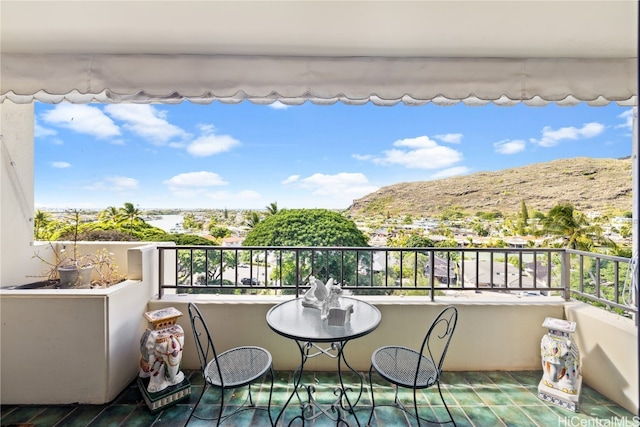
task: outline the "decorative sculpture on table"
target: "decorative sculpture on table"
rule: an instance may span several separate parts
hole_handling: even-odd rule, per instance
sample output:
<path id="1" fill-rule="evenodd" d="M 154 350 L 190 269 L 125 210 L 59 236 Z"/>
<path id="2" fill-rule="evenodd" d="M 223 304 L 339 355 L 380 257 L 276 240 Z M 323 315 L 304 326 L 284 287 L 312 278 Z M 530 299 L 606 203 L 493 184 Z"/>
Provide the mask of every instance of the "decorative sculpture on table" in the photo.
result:
<path id="1" fill-rule="evenodd" d="M 167 308 L 145 313 L 144 317 L 148 320 L 149 326 L 141 337 L 140 344 L 141 357 L 138 379 L 138 385 L 143 393 L 146 402 L 151 410 L 155 411 L 189 396 L 191 386 L 181 370 L 181 365 L 184 340 L 184 332 L 181 326 L 176 324 L 178 318 L 183 314 L 172 306 Z"/>
<path id="2" fill-rule="evenodd" d="M 321 281 L 312 276 L 309 277 L 310 288 L 304 295 L 302 301 L 302 306 L 322 309 L 323 302 L 328 298 L 329 294 L 327 287 L 333 286 L 333 280 L 331 277 L 328 281 L 326 285 Z"/>
<path id="3" fill-rule="evenodd" d="M 310 275 L 309 280 L 311 287 L 304 295 L 302 301 L 302 306 L 320 309 L 320 315 L 322 320 L 327 320 L 330 326 L 342 326 L 350 321 L 350 317 L 353 312 L 353 305 L 351 304 L 345 307 L 341 306 L 340 298 L 342 294 L 342 288 L 338 285 L 334 284 L 334 280 L 330 277 L 326 284 Z"/>
<path id="4" fill-rule="evenodd" d="M 546 318 L 542 326 L 550 330 L 541 340 L 541 353 L 543 376 L 538 387 L 538 395 L 540 399 L 550 402 L 572 411 L 577 412 L 582 379 L 579 370 L 579 350 L 571 339 L 571 335 L 575 330 L 576 326 L 575 322 L 560 319 Z"/>

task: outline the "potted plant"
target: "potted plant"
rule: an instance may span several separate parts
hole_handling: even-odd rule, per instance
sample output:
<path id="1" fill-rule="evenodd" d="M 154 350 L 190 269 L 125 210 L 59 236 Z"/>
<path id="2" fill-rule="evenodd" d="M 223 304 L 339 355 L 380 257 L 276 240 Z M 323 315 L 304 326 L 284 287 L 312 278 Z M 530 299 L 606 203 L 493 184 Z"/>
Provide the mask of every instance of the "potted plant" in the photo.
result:
<path id="1" fill-rule="evenodd" d="M 80 220 L 81 218 L 79 210 L 75 209 L 69 215 L 72 225 L 72 242 L 73 242 L 71 255 L 66 256 L 66 247 L 60 251 L 63 255 L 62 259 L 57 257 L 57 271 L 60 281 L 60 287 L 64 288 L 75 287 L 89 286 L 91 282 L 91 278 L 93 270 L 93 261 L 91 256 L 85 255 L 79 256 L 77 243 Z"/>
<path id="2" fill-rule="evenodd" d="M 72 239 L 72 247 L 69 252 L 65 245 L 60 247 L 50 242 L 50 247 L 54 254 L 54 261 L 49 261 L 37 253 L 33 256 L 38 258 L 48 266 L 41 276 L 47 277 L 48 282 L 57 282 L 57 286 L 63 288 L 94 287 L 106 287 L 124 280 L 122 276 L 117 273 L 117 268 L 112 255 L 105 248 L 93 254 L 80 254 L 78 247 L 78 241 L 80 218 L 80 211 L 72 210 L 70 216 Z M 94 271 L 98 274 L 99 280 L 91 281 Z"/>

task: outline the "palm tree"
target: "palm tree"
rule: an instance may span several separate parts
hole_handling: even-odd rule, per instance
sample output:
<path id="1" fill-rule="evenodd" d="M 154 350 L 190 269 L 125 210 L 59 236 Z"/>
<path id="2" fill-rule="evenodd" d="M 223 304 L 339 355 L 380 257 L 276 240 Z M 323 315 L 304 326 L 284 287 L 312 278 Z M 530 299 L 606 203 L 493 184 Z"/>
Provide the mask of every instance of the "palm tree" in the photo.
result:
<path id="1" fill-rule="evenodd" d="M 100 220 L 111 223 L 117 223 L 120 221 L 122 213 L 117 208 L 113 206 L 110 206 L 100 213 Z"/>
<path id="2" fill-rule="evenodd" d="M 129 225 L 130 237 L 133 233 L 133 223 L 137 221 L 141 221 L 143 219 L 139 216 L 141 215 L 141 211 L 137 208 L 130 202 L 125 202 L 123 207 L 119 210 L 121 216 L 124 220 L 128 220 Z"/>
<path id="3" fill-rule="evenodd" d="M 248 218 L 246 220 L 245 224 L 252 229 L 260 222 L 260 218 L 258 214 L 254 211 L 250 211 L 248 214 Z"/>
<path id="4" fill-rule="evenodd" d="M 40 240 L 40 232 L 42 228 L 46 227 L 50 220 L 50 215 L 46 212 L 44 212 L 38 209 L 34 216 L 34 236 L 36 240 Z"/>
<path id="5" fill-rule="evenodd" d="M 278 211 L 277 202 L 273 202 L 266 206 L 267 213 L 266 211 L 266 215 L 268 216 L 269 215 L 275 215 Z"/>
<path id="6" fill-rule="evenodd" d="M 542 229 L 545 234 L 561 238 L 565 247 L 579 250 L 590 251 L 593 249 L 595 242 L 601 240 L 603 233 L 601 227 L 594 225 L 590 225 L 586 216 L 582 213 L 575 211 L 573 204 L 558 204 L 549 211 L 548 215 L 541 219 Z"/>

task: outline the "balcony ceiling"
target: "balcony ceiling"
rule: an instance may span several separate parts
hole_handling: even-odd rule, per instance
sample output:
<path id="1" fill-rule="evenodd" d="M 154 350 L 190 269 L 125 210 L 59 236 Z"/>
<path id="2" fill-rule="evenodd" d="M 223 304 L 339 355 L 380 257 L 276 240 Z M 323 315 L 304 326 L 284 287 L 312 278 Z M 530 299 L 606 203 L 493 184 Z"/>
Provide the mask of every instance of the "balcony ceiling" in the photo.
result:
<path id="1" fill-rule="evenodd" d="M 577 98 L 592 101 L 601 95 L 608 100 L 628 100 L 637 93 L 637 53 L 638 3 L 632 0 L 504 1 L 328 1 L 28 1 L 2 0 L 1 5 L 1 52 L 5 61 L 2 94 L 12 91 L 30 95 L 41 89 L 49 93 L 65 94 L 74 89 L 84 94 L 105 90 L 130 96 L 133 90 L 158 93 L 158 86 L 142 87 L 135 82 L 117 87 L 131 69 L 142 69 L 148 77 L 152 67 L 164 69 L 175 79 L 180 72 L 188 74 L 188 80 L 212 80 L 211 75 L 203 76 L 187 69 L 234 69 L 229 75 L 237 74 L 237 66 L 226 58 L 220 63 L 221 56 L 290 59 L 289 63 L 280 62 L 274 66 L 290 69 L 292 88 L 282 88 L 282 81 L 259 89 L 230 85 L 229 91 L 222 91 L 209 81 L 195 87 L 181 86 L 166 89 L 179 93 L 179 97 L 202 96 L 202 91 L 211 92 L 204 99 L 230 99 L 231 92 L 243 91 L 249 99 L 284 98 L 294 103 L 306 99 L 340 99 L 355 82 L 325 88 L 310 79 L 341 79 L 347 72 L 357 76 L 351 80 L 357 81 L 370 69 L 374 70 L 366 100 L 357 89 L 344 97 L 367 101 L 384 76 L 390 76 L 393 86 L 408 64 L 408 85 L 420 84 L 412 80 L 415 72 L 435 86 L 449 78 L 451 65 L 470 70 L 464 75 L 455 75 L 452 79 L 469 81 L 476 74 L 475 87 L 496 71 L 477 64 L 518 65 L 497 78 L 505 81 L 515 72 L 520 80 L 509 82 L 510 90 L 493 90 L 483 94 L 466 87 L 446 92 L 447 87 L 427 94 L 409 94 L 413 101 L 433 100 L 440 93 L 450 101 L 476 97 L 493 101 L 503 95 L 510 99 L 530 99 L 538 95 L 553 102 L 574 94 L 575 88 L 554 88 L 548 96 L 537 88 L 535 77 L 562 74 L 569 80 L 588 64 L 605 64 L 606 71 L 597 65 L 591 69 L 595 75 L 608 74 L 611 81 L 624 80 L 627 89 L 616 92 L 600 85 L 600 93 L 577 93 Z M 179 56 L 190 55 L 190 61 L 174 69 L 158 60 Z M 382 97 L 396 102 L 408 93 L 405 87 L 397 87 Z M 326 67 L 335 68 L 337 59 L 348 65 L 335 76 L 326 76 Z M 80 85 L 87 69 L 100 75 L 85 86 Z M 61 85 L 56 75 L 80 74 L 73 80 Z M 242 68 L 268 69 L 273 63 L 250 63 Z M 35 87 L 28 79 L 48 81 L 51 86 Z M 560 71 L 549 68 L 550 61 L 563 62 Z M 390 74 L 389 63 L 402 65 Z M 254 81 L 260 78 L 250 74 L 241 78 Z M 104 79 L 104 73 L 126 75 Z M 128 55 L 126 67 L 119 62 L 123 55 Z M 530 76 L 534 76 L 534 83 L 521 81 Z M 22 54 L 19 65 L 14 54 Z M 44 66 L 44 71 L 33 71 Z"/>
<path id="2" fill-rule="evenodd" d="M 532 57 L 601 58 L 637 58 L 637 2 L 628 0 L 580 1 L 533 1 L 521 0 L 499 1 L 267 1 L 18 1 L 4 0 L 2 4 L 2 51 L 7 53 L 218 54 L 299 56 L 475 57 L 521 58 Z"/>

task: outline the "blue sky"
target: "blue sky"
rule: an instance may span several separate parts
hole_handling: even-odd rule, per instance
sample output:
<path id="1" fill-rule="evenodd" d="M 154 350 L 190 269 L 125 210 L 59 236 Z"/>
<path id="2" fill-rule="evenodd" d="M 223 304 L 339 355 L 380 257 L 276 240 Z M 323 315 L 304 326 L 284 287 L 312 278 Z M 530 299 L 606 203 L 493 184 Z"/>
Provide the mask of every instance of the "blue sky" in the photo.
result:
<path id="1" fill-rule="evenodd" d="M 248 103 L 197 105 L 186 102 L 177 105 L 95 104 L 35 104 L 35 208 L 68 208 L 99 209 L 131 202 L 140 208 L 229 209 L 262 209 L 273 201 L 281 208 L 346 208 L 356 199 L 385 186 L 401 182 L 429 180 L 484 171 L 493 171 L 562 158 L 579 157 L 619 158 L 632 154 L 631 132 L 632 110 L 612 104 L 605 107 L 560 107 L 494 106 L 470 107 L 461 104 L 447 107 L 433 105 L 380 107 L 372 105 L 350 106 L 339 103 L 331 106 L 305 105 L 286 107 L 278 103 L 266 106 Z"/>

